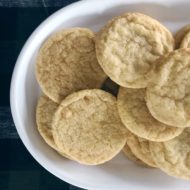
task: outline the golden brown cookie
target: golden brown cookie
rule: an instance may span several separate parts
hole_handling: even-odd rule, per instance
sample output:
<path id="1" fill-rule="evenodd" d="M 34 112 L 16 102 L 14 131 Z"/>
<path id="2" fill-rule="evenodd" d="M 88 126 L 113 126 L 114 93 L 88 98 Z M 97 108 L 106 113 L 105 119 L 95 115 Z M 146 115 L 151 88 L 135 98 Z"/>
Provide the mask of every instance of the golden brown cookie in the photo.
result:
<path id="1" fill-rule="evenodd" d="M 133 153 L 137 158 L 141 160 L 149 166 L 153 167 L 157 167 L 157 166 L 154 161 L 151 155 L 149 148 L 149 141 L 145 139 L 139 137 L 135 135 L 128 130 L 126 131 L 127 133 L 127 143 L 129 147 Z"/>
<path id="2" fill-rule="evenodd" d="M 121 121 L 118 114 L 117 109 L 116 98 L 112 95 L 102 90 L 96 89 L 91 90 L 83 90 L 72 94 L 62 101 L 61 104 L 55 114 L 53 122 L 53 134 L 55 142 L 59 149 L 66 154 L 70 156 L 80 163 L 91 165 L 95 165 L 103 163 L 111 159 L 120 152 L 126 142 L 126 130 Z"/>
<path id="3" fill-rule="evenodd" d="M 40 98 L 39 98 L 36 110 L 36 117 L 37 127 L 40 134 L 46 143 L 51 147 L 57 151 L 58 151 L 59 154 L 67 158 L 69 158 L 70 157 L 60 151 L 57 147 L 54 141 L 52 133 L 52 122 L 53 116 L 58 107 L 58 104 L 49 99 L 47 96 L 43 95 L 42 94 Z"/>
<path id="4" fill-rule="evenodd" d="M 180 49 L 174 51 L 160 59 L 154 70 L 150 73 L 151 81 L 147 89 L 146 98 L 148 108 L 152 115 L 154 117 L 158 120 L 168 125 L 184 128 L 185 127 L 190 127 L 190 67 L 190 49 Z"/>
<path id="5" fill-rule="evenodd" d="M 118 84 L 124 87 L 135 88 L 143 88 L 147 86 L 148 80 L 147 75 L 150 71 L 155 63 L 155 61 L 159 56 L 169 52 L 173 50 L 174 44 L 174 40 L 172 34 L 164 26 L 154 19 L 148 16 L 138 13 L 128 13 L 117 17 L 113 19 L 100 31 L 96 37 L 96 52 L 98 60 L 103 69 L 108 76 L 114 81 Z"/>
<path id="6" fill-rule="evenodd" d="M 150 148 L 152 155 L 153 158 L 158 167 L 169 175 L 180 178 L 190 180 L 190 128 L 186 128 L 181 135 L 178 136 L 171 140 L 162 143 L 150 142 Z"/>
<path id="7" fill-rule="evenodd" d="M 37 60 L 36 67 L 36 76 L 39 83 L 41 87 L 43 92 L 51 99 L 56 102 L 61 102 L 61 100 L 71 93 L 82 89 L 95 88 L 100 88 L 106 78 L 106 76 L 103 71 L 99 65 L 96 57 L 94 40 L 94 36 L 93 32 L 88 29 L 84 28 L 73 28 L 71 29 L 63 30 L 56 33 L 49 37 L 42 46 L 39 53 Z"/>
<path id="8" fill-rule="evenodd" d="M 187 25 L 185 26 L 178 31 L 175 35 L 174 37 L 175 41 L 175 47 L 176 49 L 180 48 L 184 48 L 179 46 L 181 46 L 181 43 L 183 39 L 186 34 L 186 33 L 190 31 L 190 25 Z"/>
<path id="9" fill-rule="evenodd" d="M 147 167 L 150 167 L 148 165 L 141 160 L 136 157 L 131 150 L 127 143 L 126 143 L 124 147 L 123 148 L 124 155 L 130 160 L 140 165 Z"/>
<path id="10" fill-rule="evenodd" d="M 109 78 L 107 78 L 102 86 L 102 88 L 101 89 L 106 91 L 107 92 L 108 92 L 114 95 L 115 96 L 117 96 L 119 87 L 119 85 L 118 85 Z"/>
<path id="11" fill-rule="evenodd" d="M 132 89 L 121 87 L 120 86 L 117 102 L 119 114 L 121 119 L 124 124 L 131 132 L 140 137 L 148 140 L 160 142 L 161 141 L 166 141 L 171 139 L 180 134 L 183 130 L 182 128 L 172 127 L 159 122 L 151 115 L 146 105 L 145 97 L 146 91 L 146 89 Z"/>

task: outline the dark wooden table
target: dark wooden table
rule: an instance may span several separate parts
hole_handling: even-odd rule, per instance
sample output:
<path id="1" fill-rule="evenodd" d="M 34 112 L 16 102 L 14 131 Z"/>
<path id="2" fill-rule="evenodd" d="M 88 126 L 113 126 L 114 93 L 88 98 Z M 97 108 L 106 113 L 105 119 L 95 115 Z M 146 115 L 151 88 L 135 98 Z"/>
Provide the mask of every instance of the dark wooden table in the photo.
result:
<path id="1" fill-rule="evenodd" d="M 78 190 L 80 189 L 58 179 L 43 168 L 37 163 L 26 149 L 20 139 L 16 131 L 12 118 L 10 110 L 9 94 L 12 72 L 18 55 L 24 43 L 32 32 L 44 19 L 57 10 L 75 1 L 73 0 L 4 0 L 0 0 L 0 190 Z"/>

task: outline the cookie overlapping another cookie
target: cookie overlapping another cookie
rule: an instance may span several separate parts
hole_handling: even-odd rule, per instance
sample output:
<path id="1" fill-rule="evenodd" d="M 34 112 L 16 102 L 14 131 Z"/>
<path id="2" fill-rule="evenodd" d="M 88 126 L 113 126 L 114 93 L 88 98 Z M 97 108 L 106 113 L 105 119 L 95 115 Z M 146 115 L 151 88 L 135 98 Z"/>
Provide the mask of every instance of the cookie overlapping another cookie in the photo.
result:
<path id="1" fill-rule="evenodd" d="M 95 35 L 90 29 L 82 28 L 72 28 L 62 30 L 50 36 L 40 48 L 36 63 L 36 77 L 42 90 L 43 94 L 39 99 L 36 110 L 36 120 L 39 133 L 48 145 L 65 157 L 82 164 L 89 165 L 95 165 L 102 164 L 112 159 L 122 150 L 129 159 L 148 168 L 158 168 L 170 175 L 185 179 L 190 179 L 190 140 L 190 86 L 190 43 L 190 26 L 183 27 L 175 36 L 175 48 L 182 48 L 174 51 L 174 39 L 170 31 L 158 21 L 144 14 L 131 12 L 123 14 L 112 19 Z"/>

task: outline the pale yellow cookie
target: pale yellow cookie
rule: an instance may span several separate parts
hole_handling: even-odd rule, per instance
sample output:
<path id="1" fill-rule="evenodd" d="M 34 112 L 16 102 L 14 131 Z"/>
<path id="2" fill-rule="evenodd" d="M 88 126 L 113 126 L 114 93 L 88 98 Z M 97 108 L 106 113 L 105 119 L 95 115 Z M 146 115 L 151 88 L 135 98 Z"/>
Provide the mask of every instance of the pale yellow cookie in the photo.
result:
<path id="1" fill-rule="evenodd" d="M 115 96 L 117 96 L 119 87 L 119 85 L 118 85 L 109 78 L 107 78 L 102 86 L 101 90 L 102 89 L 105 90 L 105 91 L 110 93 L 114 95 Z"/>
<path id="2" fill-rule="evenodd" d="M 131 150 L 131 149 L 128 145 L 127 143 L 126 143 L 123 149 L 124 155 L 130 160 L 140 165 L 147 167 L 150 167 L 148 165 L 141 160 L 135 156 Z"/>
<path id="3" fill-rule="evenodd" d="M 150 71 L 155 63 L 155 61 L 159 56 L 169 52 L 173 50 L 174 46 L 174 40 L 172 34 L 164 26 L 154 19 L 148 16 L 138 13 L 128 13 L 117 17 L 113 19 L 97 34 L 96 39 L 96 52 L 98 60 L 103 69 L 108 76 L 114 81 L 118 84 L 124 87 L 135 88 L 143 88 L 147 86 L 148 79 L 147 75 Z"/>
<path id="4" fill-rule="evenodd" d="M 184 128 L 185 127 L 190 127 L 190 67 L 190 49 L 178 49 L 165 56 L 161 59 L 159 61 L 156 65 L 155 69 L 150 73 L 151 81 L 147 89 L 146 98 L 148 108 L 152 115 L 154 117 L 158 120 L 168 125 Z"/>
<path id="5" fill-rule="evenodd" d="M 181 42 L 180 47 L 181 48 L 190 48 L 190 30 L 187 32 L 186 33 Z"/>
<path id="6" fill-rule="evenodd" d="M 169 141 L 163 142 L 162 143 L 150 142 L 150 148 L 152 155 L 153 158 L 158 167 L 169 175 L 180 178 L 190 180 L 190 128 L 186 128 L 181 135 L 180 135 Z"/>
<path id="7" fill-rule="evenodd" d="M 43 95 L 39 98 L 39 99 L 36 110 L 36 117 L 37 127 L 40 134 L 46 143 L 51 147 L 57 151 L 58 151 L 59 154 L 67 158 L 71 158 L 65 154 L 61 152 L 60 151 L 57 147 L 54 141 L 52 133 L 52 122 L 53 116 L 55 112 L 58 107 L 58 104 L 49 99 L 47 96 Z"/>
<path id="8" fill-rule="evenodd" d="M 55 112 L 58 107 L 58 104 L 49 99 L 47 96 L 43 95 L 39 98 L 36 110 L 36 117 L 37 127 L 40 134 L 43 138 L 47 144 L 56 150 L 57 150 L 57 148 L 54 141 L 52 133 L 52 119 Z"/>
<path id="9" fill-rule="evenodd" d="M 42 46 L 39 53 L 36 64 L 36 76 L 39 83 L 43 91 L 48 97 L 56 102 L 61 102 L 61 100 L 71 93 L 82 89 L 93 88 L 100 88 L 105 80 L 106 76 L 103 71 L 99 65 L 96 57 L 94 40 L 94 36 L 93 32 L 88 29 L 82 28 L 73 28 L 71 29 L 63 30 L 56 33 L 49 37 Z"/>
<path id="10" fill-rule="evenodd" d="M 159 122 L 151 115 L 146 105 L 145 97 L 146 91 L 145 89 L 132 89 L 120 87 L 118 96 L 117 101 L 118 109 L 120 117 L 125 126 L 133 133 L 138 136 L 144 138 L 148 140 L 160 142 L 158 141 L 166 141 L 171 139 L 180 134 L 183 130 L 182 128 L 172 127 Z"/>
<path id="11" fill-rule="evenodd" d="M 185 26 L 178 31 L 177 32 L 174 37 L 175 41 L 175 47 L 176 49 L 180 48 L 184 48 L 179 46 L 181 46 L 181 43 L 183 39 L 186 34 L 186 33 L 190 31 L 190 25 L 187 25 Z"/>
<path id="12" fill-rule="evenodd" d="M 55 114 L 53 122 L 53 134 L 55 142 L 59 149 L 66 154 L 70 156 L 80 163 L 90 165 L 95 165 L 103 163 L 111 159 L 118 154 L 125 144 L 126 142 L 126 130 L 121 121 L 117 109 L 116 98 L 112 95 L 102 90 L 96 89 L 91 90 L 83 90 L 72 94 L 62 101 L 61 104 Z"/>
<path id="13" fill-rule="evenodd" d="M 135 135 L 128 130 L 126 131 L 127 133 L 127 143 L 134 155 L 145 163 L 149 166 L 153 167 L 157 167 L 157 166 L 154 161 L 151 155 L 149 148 L 149 141 L 145 139 L 139 137 Z"/>

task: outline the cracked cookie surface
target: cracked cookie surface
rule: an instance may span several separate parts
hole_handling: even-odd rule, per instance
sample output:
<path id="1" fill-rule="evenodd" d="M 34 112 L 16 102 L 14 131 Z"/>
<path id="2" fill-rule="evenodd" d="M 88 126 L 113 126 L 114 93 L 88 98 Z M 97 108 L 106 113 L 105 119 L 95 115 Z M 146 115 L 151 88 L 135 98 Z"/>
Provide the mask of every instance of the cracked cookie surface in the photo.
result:
<path id="1" fill-rule="evenodd" d="M 155 61 L 159 56 L 169 52 L 173 50 L 174 44 L 174 40 L 172 34 L 164 26 L 154 19 L 148 16 L 138 13 L 128 13 L 117 17 L 113 19 L 97 34 L 95 42 L 96 46 L 96 50 L 97 58 L 100 64 L 107 75 L 114 81 L 118 84 L 124 87 L 135 88 L 143 88 L 147 86 L 148 79 L 147 75 L 152 68 L 155 63 Z"/>
<path id="2" fill-rule="evenodd" d="M 186 128 L 183 132 L 183 133 L 171 140 L 162 143 L 150 142 L 150 148 L 152 156 L 154 160 L 158 167 L 169 175 L 180 178 L 185 179 L 190 179 L 190 128 Z"/>
<path id="3" fill-rule="evenodd" d="M 117 112 L 116 98 L 112 95 L 102 90 L 96 89 L 91 90 L 83 90 L 72 94 L 65 98 L 61 103 L 59 107 L 54 116 L 53 123 L 53 134 L 55 142 L 59 149 L 69 155 L 77 161 L 84 164 L 91 165 L 95 165 L 103 163 L 113 158 L 117 154 L 118 154 L 125 144 L 126 142 L 126 129 L 122 123 L 119 117 L 118 110 Z"/>
<path id="4" fill-rule="evenodd" d="M 168 125 L 184 128 L 186 127 L 190 127 L 190 82 L 189 84 L 190 78 L 190 49 L 178 49 L 162 57 L 159 62 L 154 69 L 150 74 L 151 79 L 152 79 L 147 88 L 146 94 L 146 98 L 147 106 L 153 117 L 162 122 Z"/>
<path id="5" fill-rule="evenodd" d="M 132 89 L 120 87 L 118 96 L 117 101 L 118 109 L 120 117 L 125 126 L 133 133 L 138 136 L 139 136 L 148 140 L 157 141 L 157 142 L 170 140 L 171 139 L 180 134 L 183 130 L 182 128 L 172 127 L 162 123 L 156 120 L 150 113 L 147 107 L 145 99 L 146 89 Z"/>
<path id="6" fill-rule="evenodd" d="M 149 145 L 149 141 L 145 139 L 139 137 L 135 135 L 128 130 L 126 131 L 127 135 L 127 143 L 134 155 L 145 163 L 149 166 L 153 167 L 157 167 L 157 166 L 154 161 L 150 152 Z"/>
<path id="7" fill-rule="evenodd" d="M 56 33 L 49 37 L 42 46 L 38 55 L 36 65 L 36 77 L 43 91 L 48 97 L 54 101 L 59 103 L 64 98 L 71 93 L 83 89 L 100 88 L 106 78 L 106 76 L 99 64 L 96 57 L 95 49 L 94 36 L 93 32 L 88 29 L 82 28 L 73 28 L 71 29 L 63 30 Z"/>

